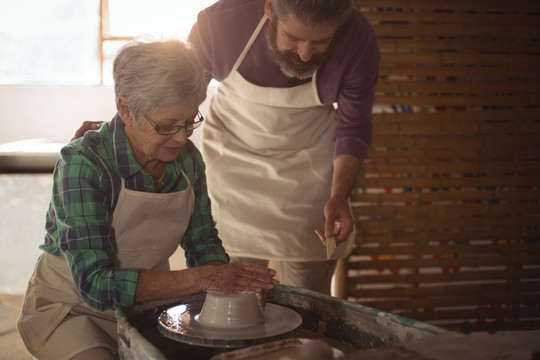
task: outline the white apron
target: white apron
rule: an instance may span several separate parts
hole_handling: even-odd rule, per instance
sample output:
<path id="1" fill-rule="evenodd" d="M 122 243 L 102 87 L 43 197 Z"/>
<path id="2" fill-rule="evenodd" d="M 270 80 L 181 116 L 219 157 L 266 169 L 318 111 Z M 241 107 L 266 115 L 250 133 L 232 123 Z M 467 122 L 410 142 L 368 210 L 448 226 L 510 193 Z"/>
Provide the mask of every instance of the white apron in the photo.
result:
<path id="1" fill-rule="evenodd" d="M 323 209 L 330 196 L 333 163 L 335 115 L 332 105 L 323 105 L 318 96 L 315 78 L 310 82 L 291 88 L 277 88 L 257 86 L 245 80 L 237 70 L 266 21 L 264 16 L 228 76 L 221 84 L 211 103 L 209 116 L 203 130 L 202 152 L 207 166 L 208 188 L 212 203 L 212 209 L 219 233 L 228 254 L 232 256 L 295 261 L 326 260 L 325 248 L 314 232 L 315 228 L 324 228 L 325 220 Z M 346 257 L 352 248 L 353 240 L 351 236 L 348 241 L 337 248 L 334 258 Z"/>
<path id="2" fill-rule="evenodd" d="M 67 354 L 66 359 L 88 349 L 101 346 L 117 351 L 117 325 L 114 309 L 100 312 L 89 307 L 78 294 L 64 257 L 44 254 L 39 259 L 29 284 L 23 305 L 22 314 L 18 323 L 18 329 L 25 345 L 32 355 L 40 359 L 63 360 L 59 354 Z M 122 178 L 122 187 L 114 213 L 112 225 L 115 231 L 116 248 L 115 261 L 117 267 L 151 270 L 169 270 L 168 259 L 178 247 L 189 224 L 194 207 L 194 194 L 188 178 L 188 189 L 179 192 L 163 194 L 139 192 L 127 189 Z"/>

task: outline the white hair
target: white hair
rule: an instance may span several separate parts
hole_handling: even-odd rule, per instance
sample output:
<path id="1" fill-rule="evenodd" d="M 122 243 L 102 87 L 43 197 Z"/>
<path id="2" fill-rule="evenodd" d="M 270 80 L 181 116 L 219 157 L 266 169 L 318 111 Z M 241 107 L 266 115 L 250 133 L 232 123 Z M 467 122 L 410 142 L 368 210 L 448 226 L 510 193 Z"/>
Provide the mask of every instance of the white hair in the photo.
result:
<path id="1" fill-rule="evenodd" d="M 145 42 L 136 41 L 128 44 L 119 50 L 113 64 L 113 73 L 116 98 L 125 97 L 136 119 L 143 115 L 153 112 L 164 106 L 180 104 L 201 104 L 206 97 L 206 83 L 203 69 L 194 53 L 187 44 L 176 40 Z"/>

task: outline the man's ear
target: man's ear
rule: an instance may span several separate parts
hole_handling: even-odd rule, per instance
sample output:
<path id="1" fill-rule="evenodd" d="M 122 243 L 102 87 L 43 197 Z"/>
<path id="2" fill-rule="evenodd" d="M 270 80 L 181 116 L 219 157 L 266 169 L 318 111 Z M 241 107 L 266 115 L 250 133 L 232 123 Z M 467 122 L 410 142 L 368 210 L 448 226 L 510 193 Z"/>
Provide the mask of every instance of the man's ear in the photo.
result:
<path id="1" fill-rule="evenodd" d="M 271 2 L 271 0 L 267 0 L 265 1 L 264 10 L 265 14 L 268 18 L 269 20 L 273 20 L 275 15 L 273 9 Z"/>
<path id="2" fill-rule="evenodd" d="M 126 98 L 122 96 L 121 96 L 117 98 L 118 111 L 123 122 L 125 126 L 130 126 L 132 121 L 133 121 L 132 112 L 130 108 Z"/>

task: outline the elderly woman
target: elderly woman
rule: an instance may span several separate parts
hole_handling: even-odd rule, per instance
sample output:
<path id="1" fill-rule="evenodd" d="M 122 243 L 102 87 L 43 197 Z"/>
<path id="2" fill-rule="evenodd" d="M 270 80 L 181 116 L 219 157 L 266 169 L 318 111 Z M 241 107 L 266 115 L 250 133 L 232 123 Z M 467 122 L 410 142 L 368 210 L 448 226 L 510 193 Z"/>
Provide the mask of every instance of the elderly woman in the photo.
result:
<path id="1" fill-rule="evenodd" d="M 230 292 L 268 290 L 277 285 L 274 271 L 264 267 L 231 263 L 221 243 L 211 215 L 206 185 L 205 168 L 200 153 L 188 138 L 203 120 L 198 108 L 206 96 L 206 85 L 201 67 L 192 51 L 183 43 L 176 41 L 129 44 L 120 51 L 114 62 L 115 91 L 118 114 L 107 124 L 64 147 L 54 172 L 53 194 L 46 219 L 46 236 L 41 248 L 44 252 L 39 259 L 29 284 L 18 326 L 19 333 L 31 354 L 40 359 L 112 359 L 116 357 L 117 335 L 114 307 L 129 307 L 139 301 L 171 298 L 213 289 Z M 180 271 L 170 271 L 168 259 L 179 245 L 184 249 L 188 268 Z"/>

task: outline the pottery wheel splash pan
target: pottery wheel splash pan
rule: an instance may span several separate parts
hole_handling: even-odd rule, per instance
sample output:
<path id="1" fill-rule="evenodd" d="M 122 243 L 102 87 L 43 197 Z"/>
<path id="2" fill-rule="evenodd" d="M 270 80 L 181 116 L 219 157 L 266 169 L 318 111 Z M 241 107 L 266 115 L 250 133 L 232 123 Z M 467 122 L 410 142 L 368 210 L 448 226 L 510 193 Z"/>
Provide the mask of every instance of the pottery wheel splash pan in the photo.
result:
<path id="1" fill-rule="evenodd" d="M 250 346 L 286 338 L 294 335 L 303 322 L 301 316 L 293 310 L 280 305 L 268 303 L 264 313 L 264 323 L 258 325 L 241 328 L 225 328 L 213 327 L 201 324 L 198 320 L 198 316 L 201 311 L 203 302 L 174 306 L 162 312 L 158 319 L 158 329 L 164 336 L 183 343 L 208 347 L 236 348 Z"/>

